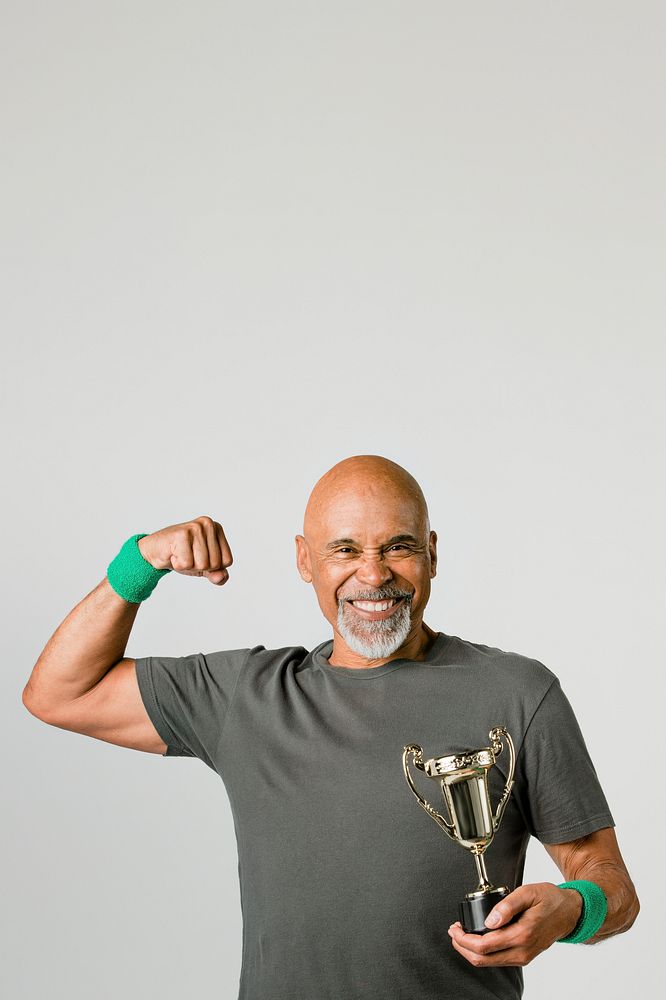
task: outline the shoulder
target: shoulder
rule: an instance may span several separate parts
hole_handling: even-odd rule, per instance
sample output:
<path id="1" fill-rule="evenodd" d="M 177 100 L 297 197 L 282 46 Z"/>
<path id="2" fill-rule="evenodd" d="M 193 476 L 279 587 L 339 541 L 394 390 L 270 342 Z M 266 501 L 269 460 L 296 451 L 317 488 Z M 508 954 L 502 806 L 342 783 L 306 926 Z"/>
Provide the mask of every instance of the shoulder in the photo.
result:
<path id="1" fill-rule="evenodd" d="M 541 660 L 525 654 L 507 650 L 455 636 L 450 636 L 449 656 L 453 656 L 462 665 L 472 668 L 484 673 L 489 681 L 492 677 L 499 683 L 506 682 L 512 685 L 519 683 L 530 689 L 540 690 L 544 693 L 558 678 Z"/>

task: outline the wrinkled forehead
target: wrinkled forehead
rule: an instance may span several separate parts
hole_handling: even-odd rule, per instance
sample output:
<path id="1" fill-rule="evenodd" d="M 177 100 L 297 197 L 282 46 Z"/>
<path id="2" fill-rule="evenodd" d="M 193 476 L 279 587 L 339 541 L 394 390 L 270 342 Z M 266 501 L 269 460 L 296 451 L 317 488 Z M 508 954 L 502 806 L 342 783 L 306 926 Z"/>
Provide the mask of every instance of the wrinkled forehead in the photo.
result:
<path id="1" fill-rule="evenodd" d="M 307 508 L 304 524 L 305 535 L 318 543 L 326 543 L 339 538 L 352 539 L 364 545 L 379 544 L 398 534 L 411 534 L 420 539 L 427 531 L 427 513 L 418 497 L 404 490 L 368 486 L 364 489 L 351 491 L 337 490 L 317 499 Z"/>

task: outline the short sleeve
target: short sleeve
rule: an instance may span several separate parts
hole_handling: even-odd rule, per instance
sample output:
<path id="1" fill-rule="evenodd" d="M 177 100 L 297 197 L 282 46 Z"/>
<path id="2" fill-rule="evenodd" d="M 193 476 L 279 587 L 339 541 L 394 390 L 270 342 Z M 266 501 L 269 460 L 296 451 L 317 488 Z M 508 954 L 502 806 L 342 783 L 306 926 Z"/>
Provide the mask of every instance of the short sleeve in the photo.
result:
<path id="1" fill-rule="evenodd" d="M 544 843 L 565 843 L 606 827 L 611 827 L 615 824 L 573 710 L 556 678 L 536 710 L 525 735 L 516 766 L 516 783 L 512 792 L 517 798 L 530 833 Z"/>
<path id="2" fill-rule="evenodd" d="M 136 675 L 141 696 L 148 715 L 160 736 L 167 745 L 165 756 L 185 756 L 198 757 L 214 770 L 217 746 L 242 668 L 251 649 L 236 649 L 209 653 L 196 653 L 180 657 L 149 656 L 136 659 Z"/>

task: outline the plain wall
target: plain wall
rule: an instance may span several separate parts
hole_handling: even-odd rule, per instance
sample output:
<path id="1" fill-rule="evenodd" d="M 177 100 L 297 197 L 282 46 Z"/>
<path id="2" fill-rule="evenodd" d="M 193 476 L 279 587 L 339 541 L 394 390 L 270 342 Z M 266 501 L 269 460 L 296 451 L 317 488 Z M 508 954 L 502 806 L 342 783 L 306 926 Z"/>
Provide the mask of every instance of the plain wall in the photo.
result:
<path id="1" fill-rule="evenodd" d="M 171 573 L 139 611 L 126 655 L 175 655 L 252 645 L 316 644 L 331 636 L 311 590 L 296 574 L 294 541 L 310 488 L 326 469 L 349 454 L 380 453 L 407 467 L 423 486 L 439 541 L 439 567 L 425 621 L 435 629 L 540 659 L 557 674 L 574 706 L 616 820 L 618 838 L 644 907 L 632 931 L 593 948 L 555 945 L 525 969 L 527 999 L 649 996 L 657 982 L 660 866 L 653 849 L 664 826 L 662 777 L 664 552 L 663 129 L 663 5 L 656 2 L 346 2 L 4 2 L 2 6 L 2 174 L 3 664 L 3 943 L 0 986 L 11 1000 L 236 997 L 240 967 L 241 923 L 234 831 L 224 785 L 201 761 L 140 753 L 46 726 L 24 710 L 20 695 L 41 649 L 70 610 L 98 584 L 126 537 L 206 514 L 223 523 L 236 558 L 226 587 Z M 563 880 L 538 842 L 531 843 L 526 880 Z"/>

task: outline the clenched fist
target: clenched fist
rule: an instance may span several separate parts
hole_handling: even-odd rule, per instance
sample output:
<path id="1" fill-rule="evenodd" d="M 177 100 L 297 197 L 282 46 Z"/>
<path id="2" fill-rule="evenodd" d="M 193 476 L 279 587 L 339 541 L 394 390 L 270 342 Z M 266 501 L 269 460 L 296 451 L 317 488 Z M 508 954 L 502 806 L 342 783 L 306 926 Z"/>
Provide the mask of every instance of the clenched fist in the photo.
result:
<path id="1" fill-rule="evenodd" d="M 142 556 L 156 569 L 171 569 L 184 575 L 205 576 L 211 583 L 222 586 L 229 579 L 227 568 L 233 563 L 233 557 L 222 527 L 219 523 L 204 515 L 193 520 L 170 526 L 139 539 L 138 546 Z"/>

